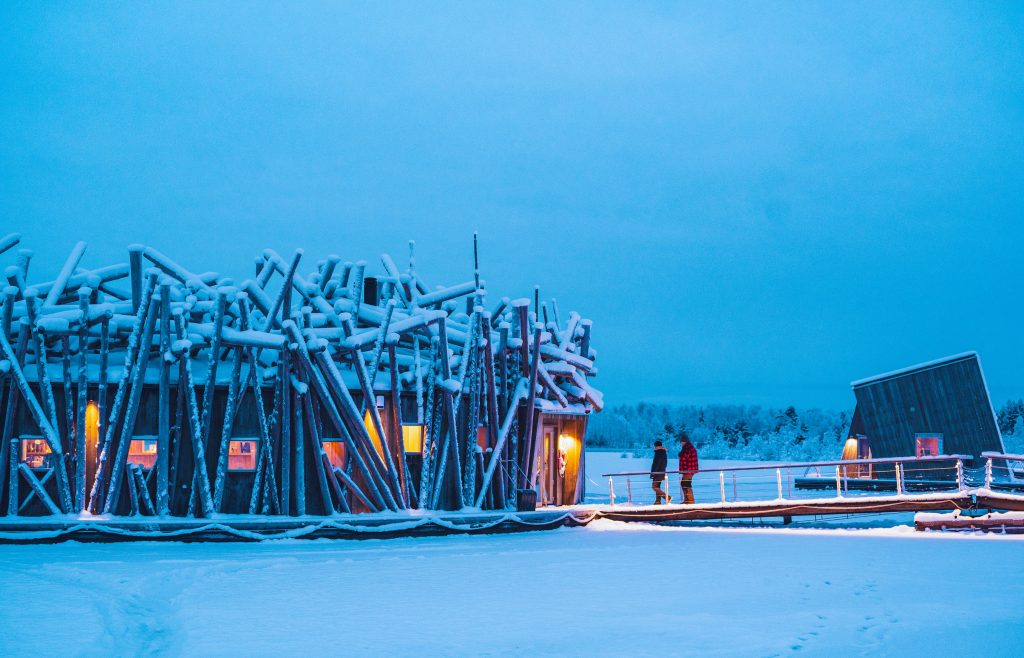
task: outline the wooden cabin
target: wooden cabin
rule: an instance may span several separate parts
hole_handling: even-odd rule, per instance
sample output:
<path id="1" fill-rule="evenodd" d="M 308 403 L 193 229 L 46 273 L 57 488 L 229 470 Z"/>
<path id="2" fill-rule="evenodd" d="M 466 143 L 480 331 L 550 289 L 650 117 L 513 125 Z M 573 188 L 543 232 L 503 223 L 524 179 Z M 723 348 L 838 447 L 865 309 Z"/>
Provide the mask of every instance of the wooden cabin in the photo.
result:
<path id="1" fill-rule="evenodd" d="M 842 453 L 842 459 L 856 459 L 915 456 L 920 457 L 959 454 L 977 456 L 986 451 L 1003 452 L 1003 444 L 978 356 L 972 351 L 852 382 L 856 405 Z M 870 469 L 862 469 L 866 478 Z"/>
<path id="2" fill-rule="evenodd" d="M 397 510 L 517 509 L 525 504 L 568 505 L 583 500 L 587 419 L 602 407 L 601 395 L 588 381 L 596 375 L 590 323 L 574 311 L 560 318 L 556 304 L 522 298 L 489 303 L 477 268 L 471 281 L 451 287 L 428 288 L 412 263 L 403 271 L 385 253 L 380 275 L 369 275 L 366 265 L 329 256 L 301 275 L 302 251 L 287 262 L 270 249 L 258 257 L 255 277 L 237 286 L 217 273 L 195 274 L 151 247 L 130 246 L 128 262 L 89 270 L 80 268 L 85 243 L 78 244 L 56 280 L 32 284 L 21 271 L 3 293 L 0 355 L 0 515 L 93 514 L 213 517 L 217 514 L 306 515 Z M 116 285 L 127 278 L 130 290 Z"/>

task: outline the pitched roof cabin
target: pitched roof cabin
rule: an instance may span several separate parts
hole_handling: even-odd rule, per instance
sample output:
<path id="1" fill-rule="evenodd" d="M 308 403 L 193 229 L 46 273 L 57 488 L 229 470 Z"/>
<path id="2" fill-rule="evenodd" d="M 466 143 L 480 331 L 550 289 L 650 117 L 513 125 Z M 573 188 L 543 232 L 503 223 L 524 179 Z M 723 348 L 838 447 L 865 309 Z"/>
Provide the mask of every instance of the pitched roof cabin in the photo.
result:
<path id="1" fill-rule="evenodd" d="M 385 253 L 377 276 L 362 262 L 345 262 L 333 255 L 307 267 L 299 250 L 287 261 L 270 249 L 257 257 L 255 277 L 238 285 L 216 273 L 196 274 L 151 247 L 129 246 L 127 263 L 82 270 L 83 243 L 78 243 L 56 280 L 28 282 L 25 257 L 9 268 L 0 319 L 0 515 L 38 515 L 79 512 L 208 517 L 218 513 L 306 515 L 394 510 L 514 509 L 525 504 L 564 505 L 583 500 L 587 418 L 602 407 L 601 394 L 589 382 L 597 374 L 590 322 L 573 311 L 561 317 L 554 300 L 504 298 L 490 303 L 476 267 L 470 280 L 450 287 L 428 288 L 411 257 L 404 271 Z"/>
<path id="2" fill-rule="evenodd" d="M 856 405 L 843 451 L 843 459 L 946 455 L 961 454 L 977 457 L 986 451 L 1003 452 L 1003 444 L 978 356 L 973 351 L 852 382 Z"/>

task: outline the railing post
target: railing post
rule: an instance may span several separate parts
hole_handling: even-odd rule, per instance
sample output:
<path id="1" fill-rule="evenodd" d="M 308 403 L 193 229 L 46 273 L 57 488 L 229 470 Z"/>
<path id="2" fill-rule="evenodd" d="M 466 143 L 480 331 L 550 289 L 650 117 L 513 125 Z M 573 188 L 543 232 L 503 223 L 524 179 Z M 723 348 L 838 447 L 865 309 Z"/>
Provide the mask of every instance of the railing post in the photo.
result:
<path id="1" fill-rule="evenodd" d="M 780 500 L 783 499 L 783 491 L 781 469 L 777 467 L 776 472 L 777 485 L 778 493 L 778 497 Z"/>
<path id="2" fill-rule="evenodd" d="M 895 471 L 896 483 L 897 495 L 903 495 L 903 487 L 902 468 L 900 463 L 895 463 Z"/>
<path id="3" fill-rule="evenodd" d="M 627 488 L 627 500 L 628 504 L 632 505 L 631 486 L 631 480 L 628 475 L 626 480 Z"/>
<path id="4" fill-rule="evenodd" d="M 835 476 L 837 497 L 841 498 L 842 494 L 841 471 L 839 466 L 835 466 Z"/>
<path id="5" fill-rule="evenodd" d="M 8 508 L 7 515 L 13 517 L 18 515 L 19 493 L 19 474 L 18 469 L 20 440 L 16 437 L 10 439 L 9 462 L 8 499 Z M 0 465 L 1 468 L 6 466 Z"/>
<path id="6" fill-rule="evenodd" d="M 615 505 L 615 494 L 614 489 L 613 478 L 609 476 L 608 482 L 609 480 L 609 487 L 610 505 L 613 506 Z"/>
<path id="7" fill-rule="evenodd" d="M 732 477 L 733 491 L 734 501 L 738 501 L 738 493 L 737 476 L 735 471 L 732 471 Z"/>
<path id="8" fill-rule="evenodd" d="M 992 479 L 992 458 L 988 458 L 986 461 L 985 480 L 985 489 L 991 489 Z"/>
<path id="9" fill-rule="evenodd" d="M 720 470 L 719 474 L 721 497 L 722 502 L 725 503 L 726 501 L 726 497 L 724 477 L 724 472 Z"/>
<path id="10" fill-rule="evenodd" d="M 956 464 L 956 475 L 957 487 L 958 491 L 963 491 L 963 465 L 961 459 L 957 459 Z"/>

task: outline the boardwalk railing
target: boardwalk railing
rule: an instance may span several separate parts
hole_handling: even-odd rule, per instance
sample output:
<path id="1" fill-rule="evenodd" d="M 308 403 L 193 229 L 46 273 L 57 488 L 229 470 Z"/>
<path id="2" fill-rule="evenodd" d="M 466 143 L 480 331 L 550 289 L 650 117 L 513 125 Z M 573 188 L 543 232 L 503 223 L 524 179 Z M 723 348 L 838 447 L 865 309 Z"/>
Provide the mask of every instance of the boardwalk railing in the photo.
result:
<path id="1" fill-rule="evenodd" d="M 1005 488 L 1019 489 L 1024 483 L 1024 455 L 990 452 L 983 452 L 981 456 L 984 461 L 983 483 L 978 485 L 990 489 L 997 490 Z"/>
<path id="2" fill-rule="evenodd" d="M 689 483 L 696 505 L 785 500 L 800 500 L 875 495 L 903 495 L 943 492 L 958 492 L 971 487 L 983 486 L 985 468 L 970 469 L 964 465 L 973 461 L 973 457 L 966 455 L 939 455 L 937 456 L 756 464 L 702 469 L 693 475 Z M 651 471 L 603 473 L 608 482 L 608 502 L 612 505 L 653 505 L 658 497 Z M 674 470 L 665 473 L 660 489 L 672 498 L 672 504 L 686 504 L 687 473 Z M 1024 456 L 998 455 L 988 462 L 1005 458 L 1003 462 L 1008 464 Z M 1024 460 L 1019 474 L 1024 479 Z"/>

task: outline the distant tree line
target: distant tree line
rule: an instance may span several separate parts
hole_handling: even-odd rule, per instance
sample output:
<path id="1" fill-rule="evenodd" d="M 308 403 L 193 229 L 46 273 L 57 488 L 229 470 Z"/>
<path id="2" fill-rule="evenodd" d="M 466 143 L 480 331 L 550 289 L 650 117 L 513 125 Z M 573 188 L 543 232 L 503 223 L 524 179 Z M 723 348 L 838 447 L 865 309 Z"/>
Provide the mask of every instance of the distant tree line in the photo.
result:
<path id="1" fill-rule="evenodd" d="M 1024 399 L 1006 401 L 997 411 L 997 420 L 1003 439 L 1005 449 L 1008 453 L 1017 454 L 1024 454 Z"/>
<path id="2" fill-rule="evenodd" d="M 703 459 L 790 460 L 805 461 L 839 458 L 852 412 L 815 409 L 798 410 L 795 406 L 772 408 L 753 405 L 674 405 L 642 403 L 611 407 L 591 417 L 587 440 L 589 446 L 629 450 L 640 453 L 648 451 L 656 438 L 676 445 L 680 437 L 685 435 L 694 443 Z"/>
<path id="3" fill-rule="evenodd" d="M 799 410 L 794 406 L 775 408 L 752 405 L 667 405 L 642 402 L 608 408 L 591 417 L 587 440 L 590 447 L 620 449 L 646 454 L 656 438 L 677 446 L 680 436 L 688 436 L 704 459 L 735 459 L 808 461 L 839 459 L 853 410 L 834 411 L 812 408 Z M 1007 453 L 1024 453 L 1024 399 L 1006 401 L 997 411 L 997 420 Z"/>

